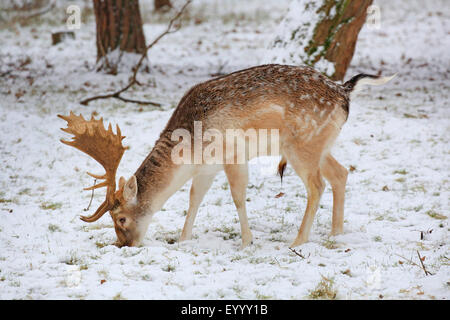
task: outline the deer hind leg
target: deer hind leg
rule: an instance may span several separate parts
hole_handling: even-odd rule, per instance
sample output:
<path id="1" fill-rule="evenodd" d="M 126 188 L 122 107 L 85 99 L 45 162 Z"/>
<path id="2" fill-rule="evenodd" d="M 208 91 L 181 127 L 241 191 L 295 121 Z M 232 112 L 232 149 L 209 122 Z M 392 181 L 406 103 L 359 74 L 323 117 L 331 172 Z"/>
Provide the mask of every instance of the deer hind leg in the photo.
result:
<path id="1" fill-rule="evenodd" d="M 238 212 L 241 230 L 242 243 L 241 248 L 242 249 L 249 245 L 252 241 L 252 234 L 249 227 L 248 222 L 246 210 L 246 190 L 248 182 L 248 168 L 247 164 L 234 164 L 232 165 L 225 165 L 224 168 L 230 187 L 231 194 L 237 210 Z"/>
<path id="2" fill-rule="evenodd" d="M 309 161 L 302 160 L 296 155 L 287 158 L 289 162 L 298 175 L 299 175 L 306 187 L 307 193 L 307 205 L 301 225 L 297 236 L 290 246 L 292 248 L 300 245 L 308 241 L 310 232 L 319 204 L 320 199 L 324 189 L 325 185 L 320 172 L 319 166 Z"/>
<path id="3" fill-rule="evenodd" d="M 200 175 L 194 176 L 191 187 L 190 192 L 190 196 L 189 207 L 186 218 L 182 233 L 179 239 L 180 242 L 186 240 L 190 240 L 192 236 L 192 230 L 195 218 L 199 207 L 206 193 L 211 186 L 215 176 L 215 174 L 210 175 Z"/>
<path id="4" fill-rule="evenodd" d="M 345 189 L 348 173 L 347 169 L 338 163 L 331 155 L 327 155 L 324 160 L 321 166 L 321 171 L 326 180 L 328 180 L 332 188 L 333 196 L 333 207 L 332 226 L 331 235 L 341 234 L 343 231 L 344 211 Z"/>

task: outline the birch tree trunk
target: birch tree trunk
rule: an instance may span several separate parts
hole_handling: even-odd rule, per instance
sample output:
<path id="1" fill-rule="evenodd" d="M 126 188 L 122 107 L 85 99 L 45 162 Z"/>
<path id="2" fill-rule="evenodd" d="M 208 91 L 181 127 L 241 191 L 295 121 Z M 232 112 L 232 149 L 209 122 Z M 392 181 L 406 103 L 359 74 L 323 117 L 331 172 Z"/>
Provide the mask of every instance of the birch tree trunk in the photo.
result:
<path id="1" fill-rule="evenodd" d="M 334 80 L 342 80 L 353 56 L 358 35 L 366 19 L 368 7 L 372 4 L 373 0 L 293 0 L 286 16 L 281 23 L 274 40 L 271 44 L 265 62 L 271 62 L 300 65 L 304 64 L 312 66 Z"/>
<path id="2" fill-rule="evenodd" d="M 96 40 L 97 52 L 97 71 L 104 71 L 111 74 L 117 74 L 119 70 L 129 71 L 135 65 L 139 58 L 145 51 L 146 48 L 138 0 L 93 0 L 97 32 Z"/>

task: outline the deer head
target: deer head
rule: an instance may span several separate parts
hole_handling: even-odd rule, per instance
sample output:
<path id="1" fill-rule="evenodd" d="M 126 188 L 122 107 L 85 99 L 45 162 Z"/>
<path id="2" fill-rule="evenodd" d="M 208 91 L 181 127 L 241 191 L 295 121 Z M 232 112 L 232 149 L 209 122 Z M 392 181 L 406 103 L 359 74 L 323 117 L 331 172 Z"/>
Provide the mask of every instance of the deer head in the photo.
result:
<path id="1" fill-rule="evenodd" d="M 124 246 L 133 246 L 137 245 L 140 239 L 141 233 L 137 227 L 137 182 L 134 174 L 127 182 L 122 176 L 119 180 L 119 187 L 116 191 L 116 172 L 122 157 L 127 147 L 122 146 L 122 141 L 125 137 L 121 135 L 120 127 L 116 125 L 116 134 L 114 134 L 110 123 L 107 131 L 103 124 L 103 118 L 97 120 L 92 117 L 90 121 L 85 120 L 82 115 L 77 116 L 71 112 L 69 116 L 57 115 L 61 118 L 67 121 L 67 128 L 60 129 L 73 135 L 72 141 L 59 140 L 65 144 L 74 147 L 90 156 L 103 166 L 105 170 L 105 174 L 101 175 L 94 174 L 87 172 L 87 174 L 96 179 L 104 180 L 105 181 L 83 190 L 91 190 L 103 187 L 107 188 L 105 201 L 100 206 L 91 216 L 80 216 L 81 220 L 91 223 L 96 221 L 109 211 L 114 223 L 115 230 L 118 238 L 116 243 L 119 247 Z"/>

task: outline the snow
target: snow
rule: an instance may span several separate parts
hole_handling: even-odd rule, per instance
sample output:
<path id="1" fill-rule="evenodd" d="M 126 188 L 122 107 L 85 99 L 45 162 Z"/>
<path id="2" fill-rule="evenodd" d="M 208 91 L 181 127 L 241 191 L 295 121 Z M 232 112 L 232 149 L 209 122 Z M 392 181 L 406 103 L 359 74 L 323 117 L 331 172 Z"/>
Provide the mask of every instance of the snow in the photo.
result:
<path id="1" fill-rule="evenodd" d="M 318 22 L 324 20 L 324 12 L 317 13 L 324 1 L 296 0 L 292 0 L 285 17 L 278 27 L 273 40 L 269 45 L 263 63 L 277 63 L 298 65 L 299 64 L 307 64 L 312 65 L 311 62 L 315 61 L 318 55 L 323 54 L 323 46 L 318 46 L 315 54 L 308 55 L 303 50 L 308 47 L 314 36 L 314 30 Z M 321 56 L 313 65 L 318 70 L 329 76 L 333 75 L 335 71 L 334 64 Z M 333 18 L 335 13 L 333 9 L 328 16 Z"/>
<path id="2" fill-rule="evenodd" d="M 314 222 L 309 242 L 296 249 L 304 259 L 288 249 L 298 230 L 306 204 L 305 188 L 288 165 L 282 185 L 275 174 L 277 159 L 264 158 L 251 163 L 247 207 L 254 243 L 240 251 L 240 232 L 238 218 L 224 173 L 219 174 L 201 206 L 193 230 L 193 240 L 178 244 L 188 204 L 189 183 L 176 193 L 155 217 L 140 248 L 119 248 L 112 245 L 116 238 L 111 219 L 106 215 L 96 223 L 86 224 L 78 218 L 88 204 L 91 194 L 81 189 L 93 183 L 84 171 L 101 172 L 100 166 L 83 154 L 60 143 L 67 135 L 59 129 L 66 124 L 55 115 L 73 111 L 88 116 L 94 111 L 106 121 L 119 124 L 130 148 L 124 155 L 117 174 L 129 177 L 145 158 L 184 92 L 191 86 L 220 71 L 229 72 L 261 63 L 267 53 L 267 48 L 289 5 L 288 1 L 266 1 L 263 8 L 257 0 L 235 2 L 222 8 L 216 1 L 194 3 L 181 30 L 162 39 L 150 52 L 150 74 L 139 74 L 141 85 L 126 94 L 132 98 L 153 100 L 163 104 L 162 108 L 133 105 L 114 100 L 101 100 L 82 107 L 78 102 L 83 98 L 120 87 L 127 82 L 129 74 L 107 75 L 95 73 L 95 24 L 92 16 L 84 20 L 74 39 L 51 47 L 51 31 L 64 28 L 65 5 L 79 3 L 84 9 L 85 1 L 58 1 L 59 16 L 53 22 L 29 23 L 0 31 L 0 75 L 0 109 L 0 299 L 307 299 L 323 278 L 332 279 L 337 299 L 446 299 L 450 298 L 449 235 L 450 184 L 449 157 L 449 6 L 447 1 L 374 1 L 381 9 L 380 29 L 364 27 L 360 34 L 354 58 L 346 78 L 361 72 L 388 75 L 398 72 L 398 76 L 385 86 L 364 88 L 351 102 L 349 118 L 333 149 L 333 155 L 350 171 L 346 192 L 344 234 L 330 237 L 332 201 L 331 188 L 327 186 Z M 169 16 L 151 20 L 152 13 L 143 12 L 147 43 L 164 29 Z M 96 192 L 90 213 L 103 201 L 104 192 Z M 423 263 L 432 275 L 425 275 L 416 252 L 424 258 Z M 150 1 L 140 1 L 145 8 Z M 275 199 L 281 191 L 286 195 Z"/>

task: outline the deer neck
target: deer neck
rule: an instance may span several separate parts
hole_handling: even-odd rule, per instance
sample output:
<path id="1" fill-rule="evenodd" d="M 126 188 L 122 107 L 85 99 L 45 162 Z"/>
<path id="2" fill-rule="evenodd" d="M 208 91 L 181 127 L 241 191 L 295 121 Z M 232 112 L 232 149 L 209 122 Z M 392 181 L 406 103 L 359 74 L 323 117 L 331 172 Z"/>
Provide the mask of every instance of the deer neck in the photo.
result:
<path id="1" fill-rule="evenodd" d="M 160 138 L 155 144 L 153 149 L 138 169 L 135 174 L 138 186 L 138 192 L 137 196 L 138 202 L 144 215 L 152 215 L 161 209 L 165 202 L 189 180 L 193 175 L 192 165 L 175 165 L 171 159 L 171 151 L 175 143 L 162 134 Z"/>

